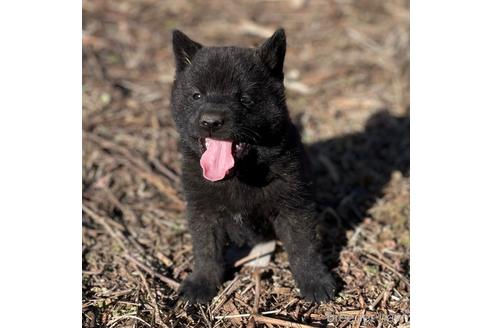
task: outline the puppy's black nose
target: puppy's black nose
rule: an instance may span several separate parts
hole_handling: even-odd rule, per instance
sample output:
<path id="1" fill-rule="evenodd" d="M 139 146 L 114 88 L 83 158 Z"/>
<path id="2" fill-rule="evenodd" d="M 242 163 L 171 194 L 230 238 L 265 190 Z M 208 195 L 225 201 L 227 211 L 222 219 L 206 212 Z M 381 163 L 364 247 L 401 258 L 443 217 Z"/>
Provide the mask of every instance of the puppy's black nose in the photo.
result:
<path id="1" fill-rule="evenodd" d="M 222 114 L 218 113 L 208 112 L 210 113 L 205 113 L 201 115 L 199 123 L 202 128 L 212 131 L 218 130 L 224 123 L 224 118 Z"/>

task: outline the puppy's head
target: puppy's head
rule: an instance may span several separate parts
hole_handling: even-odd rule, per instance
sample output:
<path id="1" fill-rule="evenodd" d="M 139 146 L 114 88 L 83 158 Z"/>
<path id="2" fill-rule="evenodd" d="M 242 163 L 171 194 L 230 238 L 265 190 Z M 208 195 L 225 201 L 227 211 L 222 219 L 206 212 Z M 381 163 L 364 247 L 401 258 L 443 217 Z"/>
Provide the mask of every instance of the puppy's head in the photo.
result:
<path id="1" fill-rule="evenodd" d="M 234 166 L 236 162 L 242 159 L 254 147 L 260 146 L 264 147 L 275 146 L 284 132 L 288 116 L 285 101 L 283 82 L 283 65 L 286 48 L 286 39 L 283 29 L 279 29 L 258 48 L 218 47 L 206 47 L 192 40 L 180 31 L 173 31 L 173 47 L 176 64 L 176 75 L 172 93 L 172 108 L 177 127 L 183 141 L 189 149 L 199 156 L 204 178 L 213 181 L 222 180 Z"/>

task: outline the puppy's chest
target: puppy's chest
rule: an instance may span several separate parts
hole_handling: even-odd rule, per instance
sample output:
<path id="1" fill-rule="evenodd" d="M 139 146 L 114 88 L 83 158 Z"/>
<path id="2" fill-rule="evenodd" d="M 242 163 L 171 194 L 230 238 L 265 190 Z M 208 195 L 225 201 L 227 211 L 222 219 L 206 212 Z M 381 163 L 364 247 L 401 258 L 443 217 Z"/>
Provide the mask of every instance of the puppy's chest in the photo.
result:
<path id="1" fill-rule="evenodd" d="M 225 203 L 220 216 L 223 221 L 223 225 L 226 229 L 228 235 L 236 244 L 240 245 L 245 243 L 252 244 L 266 240 L 266 238 L 273 236 L 272 220 L 278 215 L 278 202 L 273 201 L 264 195 L 259 195 L 252 193 L 246 193 L 241 196 L 240 200 L 238 198 L 228 203 Z"/>
<path id="2" fill-rule="evenodd" d="M 222 217 L 222 222 L 225 229 L 230 240 L 237 245 L 240 246 L 247 244 L 251 245 L 274 238 L 274 234 L 273 227 L 271 223 L 269 215 L 265 213 L 251 212 L 253 213 L 236 213 L 229 217 L 226 215 Z M 274 215 L 272 212 L 270 215 Z"/>
<path id="3" fill-rule="evenodd" d="M 275 207 L 275 195 L 270 192 L 268 188 L 261 188 L 232 184 L 226 188 L 222 188 L 215 190 L 211 190 L 207 193 L 206 197 L 210 204 L 216 205 L 216 208 L 228 215 L 233 220 L 238 223 L 244 222 L 248 218 L 252 216 L 264 216 L 270 214 L 267 212 L 272 212 Z"/>

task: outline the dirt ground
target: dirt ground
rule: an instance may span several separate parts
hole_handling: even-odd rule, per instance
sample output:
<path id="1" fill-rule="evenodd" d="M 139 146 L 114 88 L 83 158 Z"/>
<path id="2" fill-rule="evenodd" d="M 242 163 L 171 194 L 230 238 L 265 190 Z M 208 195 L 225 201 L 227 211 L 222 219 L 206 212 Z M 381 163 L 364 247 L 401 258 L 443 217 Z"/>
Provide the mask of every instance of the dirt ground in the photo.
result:
<path id="1" fill-rule="evenodd" d="M 84 0 L 83 5 L 83 242 L 82 266 L 83 296 L 83 327 L 255 327 L 248 315 L 255 313 L 255 295 L 259 295 L 256 327 L 410 327 L 409 244 L 409 6 L 407 1 L 342 0 L 334 1 L 307 0 L 233 1 L 120 0 L 116 1 Z M 177 150 L 176 135 L 169 109 L 169 98 L 174 66 L 170 43 L 170 30 L 177 27 L 204 45 L 229 45 L 256 46 L 279 26 L 286 28 L 288 46 L 285 69 L 288 104 L 292 118 L 301 129 L 317 178 L 317 197 L 319 214 L 326 224 L 327 262 L 340 282 L 340 289 L 335 300 L 318 305 L 300 300 L 290 272 L 286 255 L 279 243 L 273 260 L 261 275 L 259 292 L 251 269 L 243 267 L 225 283 L 212 303 L 206 306 L 190 305 L 177 297 L 176 288 L 192 269 L 191 241 L 186 226 L 180 180 L 180 156 Z"/>

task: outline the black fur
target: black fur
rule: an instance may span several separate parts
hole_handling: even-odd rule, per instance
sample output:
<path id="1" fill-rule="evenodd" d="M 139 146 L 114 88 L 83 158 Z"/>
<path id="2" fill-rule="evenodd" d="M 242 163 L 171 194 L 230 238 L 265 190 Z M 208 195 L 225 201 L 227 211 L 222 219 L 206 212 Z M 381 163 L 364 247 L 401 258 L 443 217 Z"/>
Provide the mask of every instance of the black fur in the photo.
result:
<path id="1" fill-rule="evenodd" d="M 172 91 L 172 111 L 180 137 L 180 146 L 183 156 L 182 176 L 195 261 L 193 273 L 182 283 L 181 292 L 184 297 L 193 302 L 206 302 L 215 296 L 218 286 L 223 282 L 225 270 L 224 252 L 227 246 L 233 243 L 239 246 L 251 244 L 276 237 L 281 240 L 288 254 L 291 270 L 302 295 L 309 301 L 324 301 L 334 297 L 335 281 L 324 265 L 320 254 L 316 232 L 315 207 L 312 182 L 305 152 L 297 130 L 290 120 L 285 100 L 283 81 L 283 64 L 286 48 L 285 33 L 281 28 L 259 48 L 217 47 L 205 47 L 193 41 L 179 31 L 173 31 L 173 44 L 176 63 L 176 76 Z M 225 179 L 214 182 L 204 179 L 199 162 L 202 151 L 201 138 L 210 137 L 245 144 L 244 151 L 237 153 L 233 170 Z M 204 113 L 214 113 L 222 119 L 220 127 L 216 130 L 207 130 L 200 126 Z"/>

